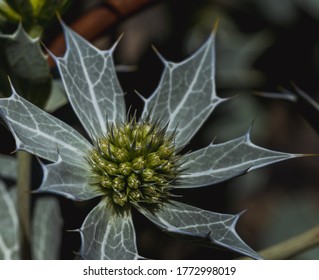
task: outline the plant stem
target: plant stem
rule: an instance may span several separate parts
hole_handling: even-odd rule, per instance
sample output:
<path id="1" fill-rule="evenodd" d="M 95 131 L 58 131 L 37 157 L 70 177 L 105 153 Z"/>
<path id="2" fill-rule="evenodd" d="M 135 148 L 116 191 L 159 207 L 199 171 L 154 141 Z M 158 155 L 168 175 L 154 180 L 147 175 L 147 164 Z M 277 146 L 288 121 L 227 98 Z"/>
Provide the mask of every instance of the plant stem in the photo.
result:
<path id="1" fill-rule="evenodd" d="M 18 211 L 19 223 L 19 235 L 21 250 L 21 259 L 31 259 L 30 236 L 30 191 L 31 159 L 31 155 L 23 151 L 17 151 L 18 167 L 17 192 Z"/>
<path id="2" fill-rule="evenodd" d="M 303 233 L 282 242 L 268 248 L 262 250 L 258 252 L 264 259 L 273 260 L 278 260 L 289 259 L 307 250 L 319 245 L 319 226 L 317 226 Z M 251 259 L 247 257 L 242 258 L 243 259 Z"/>

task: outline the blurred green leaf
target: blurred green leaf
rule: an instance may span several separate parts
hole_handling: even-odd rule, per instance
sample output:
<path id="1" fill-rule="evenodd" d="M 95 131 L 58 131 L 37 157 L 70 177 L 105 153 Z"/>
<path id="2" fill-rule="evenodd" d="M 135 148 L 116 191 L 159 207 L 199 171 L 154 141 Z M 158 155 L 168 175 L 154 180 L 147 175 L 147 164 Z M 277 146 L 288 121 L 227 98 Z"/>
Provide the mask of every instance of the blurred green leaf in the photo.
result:
<path id="1" fill-rule="evenodd" d="M 67 3 L 71 1 L 67 0 L 30 0 L 31 4 L 33 8 L 33 14 L 36 19 L 37 24 L 43 26 L 45 26 L 52 18 L 56 16 L 56 14 L 59 10 L 59 13 Z"/>
<path id="2" fill-rule="evenodd" d="M 29 0 L 5 0 L 6 3 L 14 10 L 21 15 L 31 17 L 33 12 L 32 13 L 32 8 L 31 4 Z"/>
<path id="3" fill-rule="evenodd" d="M 46 102 L 51 90 L 51 79 L 49 66 L 43 53 L 40 47 L 38 39 L 34 39 L 30 38 L 20 24 L 16 31 L 12 35 L 0 34 L 1 66 L 3 70 L 10 78 L 14 86 L 19 93 L 21 95 L 33 103 L 42 108 Z M 4 95 L 9 96 L 12 92 L 4 92 L 7 87 L 8 89 L 8 80 L 7 85 L 2 88 L 1 89 Z"/>
<path id="4" fill-rule="evenodd" d="M 258 58 L 267 48 L 270 44 L 270 38 L 268 32 L 259 32 L 253 35 L 245 35 L 235 30 L 231 30 L 221 29 L 218 34 L 217 45 L 216 53 L 219 58 L 219 62 L 217 72 L 216 72 L 218 81 L 221 86 L 227 86 L 231 85 L 237 88 L 242 88 L 256 86 L 260 84 L 263 80 L 263 75 L 252 67 L 254 63 Z"/>
<path id="5" fill-rule="evenodd" d="M 42 197 L 37 200 L 35 204 L 32 227 L 32 259 L 37 260 L 50 260 L 59 259 L 60 248 L 61 242 L 62 218 L 58 200 L 53 197 Z"/>
<path id="6" fill-rule="evenodd" d="M 20 16 L 19 22 L 22 22 L 24 27 L 28 30 L 33 24 L 33 12 L 32 7 L 29 0 L 6 0 L 7 4 Z"/>
<path id="7" fill-rule="evenodd" d="M 17 162 L 15 157 L 11 156 L 3 155 L 1 153 L 0 158 L 0 176 L 4 178 L 15 180 L 16 180 L 17 176 Z"/>
<path id="8" fill-rule="evenodd" d="M 21 18 L 19 14 L 13 9 L 9 6 L 5 0 L 0 0 L 0 15 L 2 15 L 3 19 L 4 20 L 8 20 L 16 22 L 20 20 Z"/>

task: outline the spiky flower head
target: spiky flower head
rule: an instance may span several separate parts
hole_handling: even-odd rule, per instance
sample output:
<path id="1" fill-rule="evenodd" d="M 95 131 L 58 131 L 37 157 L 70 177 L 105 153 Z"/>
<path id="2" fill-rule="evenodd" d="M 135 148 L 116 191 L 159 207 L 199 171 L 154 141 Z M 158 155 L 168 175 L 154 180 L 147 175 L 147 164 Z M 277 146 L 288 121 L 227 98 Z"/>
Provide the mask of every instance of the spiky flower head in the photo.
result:
<path id="1" fill-rule="evenodd" d="M 177 184 L 179 172 L 179 161 L 180 157 L 176 155 L 174 141 L 174 134 L 166 131 L 167 126 L 161 128 L 159 122 L 151 122 L 149 118 L 145 120 L 137 121 L 135 116 L 128 122 L 109 126 L 106 135 L 96 140 L 95 147 L 90 151 L 87 158 L 92 170 L 92 186 L 96 187 L 101 194 L 106 196 L 113 202 L 114 206 L 127 206 L 138 203 L 142 204 L 155 205 L 167 200 L 170 194 L 172 187 Z"/>

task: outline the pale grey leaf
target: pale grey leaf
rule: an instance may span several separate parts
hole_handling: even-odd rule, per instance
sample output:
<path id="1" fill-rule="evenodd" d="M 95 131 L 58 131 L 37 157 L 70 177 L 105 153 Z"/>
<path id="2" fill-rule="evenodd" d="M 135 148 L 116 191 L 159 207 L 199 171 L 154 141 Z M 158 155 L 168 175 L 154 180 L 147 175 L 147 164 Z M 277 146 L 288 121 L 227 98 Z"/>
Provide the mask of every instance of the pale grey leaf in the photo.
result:
<path id="1" fill-rule="evenodd" d="M 167 203 L 163 204 L 163 206 L 153 212 L 141 207 L 136 208 L 156 225 L 168 233 L 180 237 L 184 237 L 186 240 L 198 243 L 205 246 L 220 246 L 245 255 L 255 259 L 260 259 L 261 257 L 245 243 L 241 239 L 238 235 L 235 229 L 236 224 L 241 214 L 236 215 L 222 214 L 200 209 L 189 205 L 174 201 L 170 201 Z"/>
<path id="2" fill-rule="evenodd" d="M 13 201 L 3 182 L 0 180 L 0 259 L 5 260 L 19 259 L 19 249 L 20 251 L 18 230 L 19 226 L 18 217 L 14 202 Z"/>
<path id="3" fill-rule="evenodd" d="M 175 188 L 192 188 L 205 186 L 218 183 L 243 174 L 243 173 L 271 164 L 281 161 L 301 156 L 304 155 L 284 153 L 270 150 L 258 146 L 252 143 L 249 136 L 249 132 L 245 136 L 220 144 L 211 144 L 207 147 L 196 151 L 186 155 L 182 158 L 186 161 L 181 167 L 186 170 L 181 176 L 181 184 L 176 186 Z"/>
<path id="4" fill-rule="evenodd" d="M 24 150 L 45 159 L 52 161 L 57 161 L 58 157 L 59 153 L 64 161 L 72 163 L 82 164 L 84 160 L 83 157 L 86 153 L 92 147 L 90 143 L 74 129 L 58 119 L 50 115 L 24 99 L 21 97 L 13 90 L 13 94 L 8 98 L 0 99 L 0 111 L 1 115 L 11 130 L 15 138 L 16 144 L 18 150 Z"/>
<path id="5" fill-rule="evenodd" d="M 115 46 L 111 49 L 107 51 L 103 51 L 99 50 L 90 44 L 63 24 L 63 27 L 67 43 L 67 50 L 63 58 L 59 58 L 55 57 L 69 100 L 75 112 L 90 136 L 100 136 L 106 134 L 107 122 L 120 122 L 124 121 L 126 116 L 125 107 L 124 96 L 116 75 L 112 56 Z"/>
<path id="6" fill-rule="evenodd" d="M 124 259 L 128 260 L 131 259 L 136 259 L 140 258 L 137 251 L 135 232 L 130 211 L 116 213 L 108 204 L 107 200 L 104 199 L 88 214 L 80 230 L 82 240 L 81 255 L 83 259 L 98 259 L 103 260 L 107 259 L 111 260 Z"/>
<path id="7" fill-rule="evenodd" d="M 61 214 L 60 207 L 59 203 L 57 199 L 53 197 L 41 197 L 36 200 L 35 205 L 33 218 L 32 223 L 32 244 L 32 259 L 37 260 L 55 260 L 59 259 L 61 241 L 62 233 L 62 226 L 63 222 Z"/>
<path id="8" fill-rule="evenodd" d="M 16 180 L 17 176 L 17 161 L 15 157 L 6 155 L 0 154 L 0 175 L 1 177 L 13 180 Z"/>
<path id="9" fill-rule="evenodd" d="M 58 194 L 66 197 L 73 200 L 87 200 L 102 195 L 97 189 L 90 185 L 91 174 L 89 171 L 89 167 L 85 168 L 87 166 L 80 166 L 65 162 L 60 156 L 58 161 L 54 163 L 46 165 L 41 163 L 42 168 L 43 172 L 43 179 L 42 183 L 40 187 L 36 192 L 49 192 Z"/>
<path id="10" fill-rule="evenodd" d="M 48 100 L 45 107 L 45 111 L 49 112 L 51 113 L 68 103 L 68 100 L 65 93 L 63 84 L 61 80 L 56 79 L 52 81 L 52 89 Z"/>
<path id="11" fill-rule="evenodd" d="M 212 112 L 217 105 L 224 100 L 216 96 L 215 87 L 215 51 L 214 47 L 215 35 L 213 32 L 205 44 L 189 58 L 179 63 L 169 62 L 162 58 L 165 68 L 160 82 L 157 88 L 153 94 L 149 99 L 144 99 L 145 105 L 143 113 L 144 118 L 148 115 L 154 120 L 160 119 L 163 124 L 168 123 L 168 132 L 174 132 L 176 129 L 176 146 L 181 147 L 188 142 Z"/>

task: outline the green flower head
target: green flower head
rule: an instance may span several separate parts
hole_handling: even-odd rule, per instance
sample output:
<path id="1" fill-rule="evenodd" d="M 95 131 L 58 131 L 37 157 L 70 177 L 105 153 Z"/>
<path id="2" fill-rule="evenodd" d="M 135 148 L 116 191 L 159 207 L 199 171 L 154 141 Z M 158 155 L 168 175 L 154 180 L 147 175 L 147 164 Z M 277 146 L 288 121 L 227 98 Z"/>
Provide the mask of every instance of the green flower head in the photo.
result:
<path id="1" fill-rule="evenodd" d="M 87 160 L 91 166 L 92 174 L 92 185 L 96 187 L 101 194 L 107 196 L 114 206 L 129 206 L 133 204 L 142 204 L 147 206 L 160 204 L 168 199 L 170 189 L 177 183 L 179 171 L 178 157 L 175 152 L 174 135 L 167 135 L 166 131 L 166 127 L 162 128 L 158 122 L 153 123 L 148 119 L 137 122 L 135 116 L 129 121 L 108 127 L 107 134 L 103 137 L 97 139 L 95 147 L 90 151 Z"/>
<path id="2" fill-rule="evenodd" d="M 67 51 L 63 57 L 55 57 L 68 98 L 72 107 L 90 138 L 90 141 L 70 126 L 33 105 L 18 95 L 14 89 L 11 97 L 0 100 L 1 115 L 14 135 L 17 147 L 52 162 L 46 165 L 42 164 L 44 175 L 42 184 L 37 191 L 57 193 L 74 200 L 86 200 L 101 196 L 101 201 L 88 215 L 79 230 L 82 240 L 80 253 L 83 259 L 135 259 L 142 258 L 138 253 L 132 216 L 132 208 L 136 209 L 164 231 L 212 247 L 217 245 L 254 258 L 261 257 L 242 241 L 235 231 L 235 226 L 240 214 L 233 215 L 216 213 L 194 207 L 174 200 L 174 193 L 183 189 L 209 186 L 271 163 L 294 157 L 297 155 L 276 152 L 259 147 L 250 142 L 249 134 L 222 144 L 213 144 L 193 152 L 183 153 L 183 149 L 212 112 L 216 106 L 226 100 L 216 96 L 214 76 L 215 68 L 214 32 L 203 46 L 187 59 L 179 63 L 169 62 L 160 56 L 164 66 L 162 77 L 156 90 L 148 99 L 141 96 L 145 106 L 139 119 L 135 115 L 127 118 L 123 93 L 116 75 L 112 57 L 115 46 L 109 50 L 103 51 L 97 49 L 67 27 L 63 25 L 67 43 Z"/>

